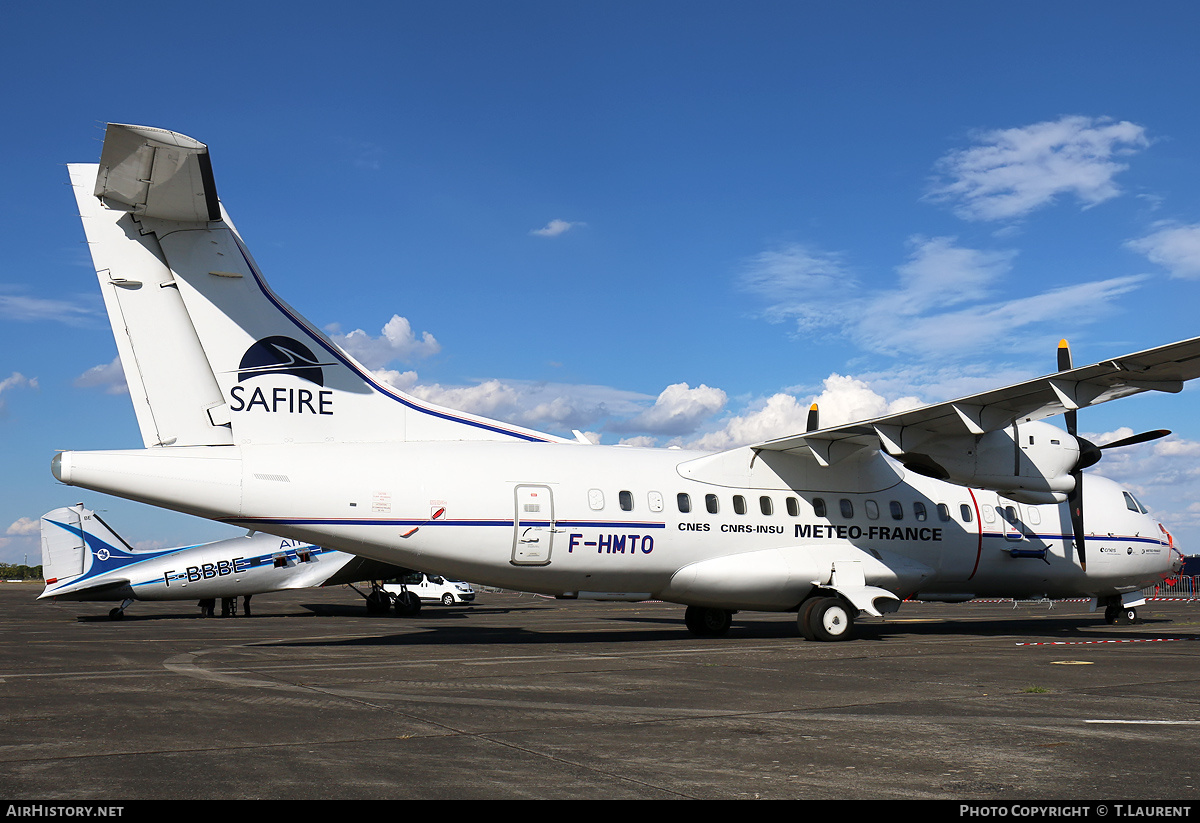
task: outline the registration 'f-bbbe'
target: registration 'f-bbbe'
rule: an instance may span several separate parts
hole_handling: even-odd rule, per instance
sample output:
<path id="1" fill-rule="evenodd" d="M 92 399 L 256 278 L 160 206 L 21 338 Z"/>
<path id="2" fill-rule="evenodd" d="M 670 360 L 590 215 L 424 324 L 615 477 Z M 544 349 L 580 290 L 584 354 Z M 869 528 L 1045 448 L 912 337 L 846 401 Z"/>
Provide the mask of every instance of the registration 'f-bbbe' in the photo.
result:
<path id="1" fill-rule="evenodd" d="M 146 448 L 121 451 L 67 451 L 53 457 L 53 473 L 66 483 L 414 568 L 497 586 L 570 598 L 659 599 L 686 605 L 685 623 L 696 634 L 723 634 L 736 610 L 794 612 L 806 637 L 828 640 L 850 637 L 855 617 L 892 612 L 905 597 L 956 602 L 978 597 L 1091 597 L 1111 621 L 1133 618 L 1144 588 L 1171 574 L 1181 558 L 1165 528 L 1120 484 L 1084 472 L 1106 448 L 1164 435 L 1160 430 L 1099 448 L 1076 435 L 1076 410 L 1147 390 L 1174 392 L 1200 373 L 1200 338 L 1074 368 L 1064 343 L 1055 373 L 1003 388 L 853 424 L 821 428 L 814 413 L 806 432 L 717 453 L 591 445 L 428 404 L 379 381 L 271 291 L 217 197 L 206 145 L 180 134 L 146 127 L 109 125 L 99 165 L 73 165 L 69 170 Z M 1066 431 L 1043 420 L 1065 414 Z"/>

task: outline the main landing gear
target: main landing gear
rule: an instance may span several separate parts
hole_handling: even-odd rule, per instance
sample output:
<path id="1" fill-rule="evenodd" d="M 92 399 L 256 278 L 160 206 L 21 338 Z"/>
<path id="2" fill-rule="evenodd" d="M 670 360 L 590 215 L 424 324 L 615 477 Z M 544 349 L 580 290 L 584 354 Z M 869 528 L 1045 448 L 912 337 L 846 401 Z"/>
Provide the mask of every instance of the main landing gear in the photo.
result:
<path id="1" fill-rule="evenodd" d="M 801 604 L 797 617 L 798 628 L 806 639 L 817 641 L 837 641 L 850 639 L 853 635 L 854 620 L 859 611 L 840 597 L 828 595 L 813 597 Z M 734 612 L 726 609 L 697 606 L 688 606 L 685 611 L 685 625 L 692 634 L 699 637 L 712 637 L 725 635 L 729 630 Z"/>
<path id="2" fill-rule="evenodd" d="M 838 596 L 816 596 L 802 603 L 797 616 L 798 627 L 805 638 L 809 640 L 830 641 L 846 640 L 852 638 L 854 621 L 857 611 Z"/>
<path id="3" fill-rule="evenodd" d="M 693 635 L 704 637 L 720 636 L 727 633 L 731 624 L 733 612 L 725 609 L 696 606 L 688 606 L 685 611 L 685 625 Z"/>
<path id="4" fill-rule="evenodd" d="M 368 613 L 373 615 L 386 614 L 394 608 L 396 615 L 404 617 L 414 617 L 418 615 L 421 609 L 421 602 L 416 593 L 405 589 L 394 595 L 385 590 L 382 585 L 377 582 L 372 582 L 370 592 L 364 595 Z"/>

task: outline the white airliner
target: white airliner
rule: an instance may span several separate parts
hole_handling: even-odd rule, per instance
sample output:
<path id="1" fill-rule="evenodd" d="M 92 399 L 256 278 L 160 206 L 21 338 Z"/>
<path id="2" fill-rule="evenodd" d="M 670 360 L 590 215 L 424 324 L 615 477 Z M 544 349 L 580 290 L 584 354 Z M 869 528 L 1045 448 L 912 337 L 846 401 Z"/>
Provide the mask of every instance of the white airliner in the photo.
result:
<path id="1" fill-rule="evenodd" d="M 803 635 L 826 640 L 850 637 L 855 617 L 892 612 L 904 598 L 958 602 L 978 597 L 1090 597 L 1111 622 L 1135 618 L 1141 589 L 1170 575 L 1181 558 L 1165 528 L 1120 484 L 1082 473 L 1102 452 L 1076 435 L 1075 410 L 1147 390 L 1175 392 L 1200 373 L 1200 337 L 1078 368 L 1063 345 L 1058 371 L 1045 377 L 881 418 L 806 432 L 717 453 L 591 445 L 432 405 L 381 382 L 279 298 L 268 286 L 218 199 L 206 145 L 189 137 L 153 128 L 113 124 L 107 130 L 99 165 L 71 165 L 71 178 L 146 448 L 133 451 L 63 451 L 52 460 L 53 474 L 65 483 L 478 583 L 570 598 L 658 599 L 686 605 L 685 624 L 696 634 L 724 634 L 736 610 L 795 612 Z M 1065 412 L 1068 432 L 1043 421 Z M 1161 431 L 1126 439 L 1119 446 L 1167 434 Z"/>
<path id="2" fill-rule="evenodd" d="M 408 570 L 301 541 L 257 533 L 206 544 L 161 550 L 136 551 L 92 511 L 80 504 L 50 511 L 41 518 L 42 563 L 47 585 L 38 600 L 121 602 L 108 615 L 115 620 L 123 617 L 126 609 L 135 601 L 198 601 L 205 615 L 213 615 L 214 600 L 223 600 L 223 614 L 236 613 L 236 597 L 244 598 L 244 614 L 250 615 L 250 597 L 260 593 L 390 579 L 404 574 Z M 387 609 L 390 600 L 381 587 L 373 585 L 366 597 L 370 607 Z M 402 592 L 396 596 L 398 613 L 411 606 Z"/>

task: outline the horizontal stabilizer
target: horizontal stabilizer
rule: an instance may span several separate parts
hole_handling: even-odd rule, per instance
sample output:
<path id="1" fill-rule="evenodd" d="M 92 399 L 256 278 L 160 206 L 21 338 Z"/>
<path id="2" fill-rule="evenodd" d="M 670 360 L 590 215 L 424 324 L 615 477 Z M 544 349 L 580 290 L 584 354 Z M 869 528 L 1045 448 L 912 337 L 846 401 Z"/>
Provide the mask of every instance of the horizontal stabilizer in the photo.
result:
<path id="1" fill-rule="evenodd" d="M 129 580 L 118 580 L 108 579 L 103 582 L 88 586 L 86 585 L 53 590 L 48 588 L 38 599 L 51 598 L 58 600 L 81 601 L 118 601 L 135 598 L 135 594 Z"/>
<path id="2" fill-rule="evenodd" d="M 143 216 L 183 222 L 203 222 L 220 220 L 221 216 L 207 146 L 192 138 L 170 131 L 150 127 L 119 124 L 109 124 L 106 132 L 94 194 L 110 208 Z"/>

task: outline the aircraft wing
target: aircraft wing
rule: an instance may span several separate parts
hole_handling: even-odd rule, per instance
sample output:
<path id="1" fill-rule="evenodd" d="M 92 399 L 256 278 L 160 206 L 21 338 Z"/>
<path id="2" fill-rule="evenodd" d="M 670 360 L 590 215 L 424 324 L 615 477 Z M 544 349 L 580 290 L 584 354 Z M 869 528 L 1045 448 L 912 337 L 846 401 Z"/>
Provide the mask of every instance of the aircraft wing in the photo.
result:
<path id="1" fill-rule="evenodd" d="M 936 436 L 980 435 L 1022 422 L 1041 419 L 1149 390 L 1179 392 L 1186 381 L 1200 377 L 1200 336 L 1078 368 L 1072 368 L 1009 386 L 882 417 L 775 439 L 753 445 L 751 449 L 812 455 L 821 465 L 828 465 L 863 448 L 881 449 L 893 455 L 904 453 L 909 445 Z"/>

